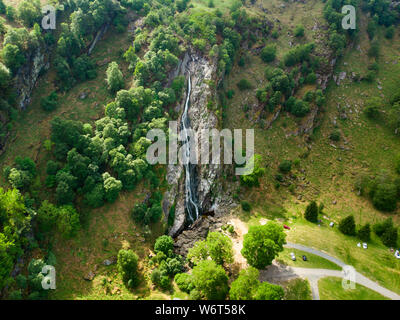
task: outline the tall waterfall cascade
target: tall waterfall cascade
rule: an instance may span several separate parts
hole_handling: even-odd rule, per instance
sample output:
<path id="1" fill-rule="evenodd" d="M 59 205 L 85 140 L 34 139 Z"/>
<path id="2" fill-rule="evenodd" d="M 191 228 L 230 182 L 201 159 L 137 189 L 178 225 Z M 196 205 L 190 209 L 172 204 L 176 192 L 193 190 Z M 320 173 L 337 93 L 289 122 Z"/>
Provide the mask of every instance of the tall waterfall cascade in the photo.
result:
<path id="1" fill-rule="evenodd" d="M 196 188 L 195 181 L 195 172 L 196 166 L 190 163 L 191 153 L 191 144 L 190 137 L 188 131 L 190 128 L 190 120 L 188 116 L 188 112 L 190 105 L 190 97 L 192 88 L 190 71 L 188 77 L 188 89 L 186 101 L 184 110 L 181 121 L 181 126 L 184 148 L 184 156 L 185 182 L 185 204 L 190 224 L 194 223 L 199 217 L 200 212 L 195 193 Z"/>

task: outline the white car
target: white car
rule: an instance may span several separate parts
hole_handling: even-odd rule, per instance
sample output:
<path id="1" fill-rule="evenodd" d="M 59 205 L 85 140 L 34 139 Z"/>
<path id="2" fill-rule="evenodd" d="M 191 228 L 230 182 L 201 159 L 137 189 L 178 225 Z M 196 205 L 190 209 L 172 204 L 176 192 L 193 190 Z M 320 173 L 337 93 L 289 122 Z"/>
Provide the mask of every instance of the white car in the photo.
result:
<path id="1" fill-rule="evenodd" d="M 363 243 L 363 245 L 362 245 L 364 249 L 367 249 L 368 247 L 367 243 Z"/>
<path id="2" fill-rule="evenodd" d="M 292 260 L 292 261 L 296 261 L 296 258 L 294 253 L 292 252 L 291 251 L 290 256 Z"/>
<path id="3" fill-rule="evenodd" d="M 395 254 L 394 254 L 397 259 L 400 259 L 400 251 L 398 250 L 396 250 Z"/>
<path id="4" fill-rule="evenodd" d="M 357 246 L 358 247 L 360 248 L 361 247 L 361 243 L 358 243 Z"/>

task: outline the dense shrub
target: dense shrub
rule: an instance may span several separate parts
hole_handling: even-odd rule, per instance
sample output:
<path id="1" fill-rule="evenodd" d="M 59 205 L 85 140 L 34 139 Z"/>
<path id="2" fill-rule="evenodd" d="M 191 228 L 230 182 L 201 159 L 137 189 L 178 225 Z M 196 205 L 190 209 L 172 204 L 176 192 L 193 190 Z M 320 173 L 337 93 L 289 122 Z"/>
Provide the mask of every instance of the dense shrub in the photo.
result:
<path id="1" fill-rule="evenodd" d="M 208 300 L 223 300 L 225 299 L 229 289 L 228 282 L 228 277 L 226 274 L 224 269 L 211 260 L 206 260 L 201 262 L 193 268 L 192 272 L 193 278 L 193 283 L 196 289 L 200 294 L 200 295 Z"/>
<path id="2" fill-rule="evenodd" d="M 241 204 L 243 211 L 248 212 L 252 211 L 251 210 L 251 204 L 249 202 L 245 201 L 241 201 Z"/>
<path id="3" fill-rule="evenodd" d="M 138 264 L 138 256 L 131 250 L 127 250 L 121 249 L 118 253 L 117 264 L 119 273 L 120 273 L 125 283 L 127 283 L 131 280 L 133 280 L 129 283 L 132 285 L 136 285 L 138 280 L 137 270 Z"/>
<path id="4" fill-rule="evenodd" d="M 261 50 L 261 58 L 264 62 L 268 63 L 274 61 L 276 57 L 276 52 L 277 50 L 275 45 L 268 45 Z"/>
<path id="5" fill-rule="evenodd" d="M 356 226 L 355 222 L 354 217 L 353 215 L 350 215 L 345 218 L 342 219 L 339 223 L 339 229 L 343 234 L 352 236 L 356 234 Z"/>
<path id="6" fill-rule="evenodd" d="M 192 280 L 192 276 L 186 273 L 178 273 L 177 275 L 176 273 L 174 280 L 177 285 L 181 291 L 182 290 L 183 292 L 190 293 L 194 288 L 194 286 Z"/>
<path id="7" fill-rule="evenodd" d="M 395 247 L 397 246 L 398 234 L 398 230 L 396 226 L 394 226 L 392 218 L 389 218 L 384 221 L 379 223 L 377 223 L 373 226 L 373 230 L 381 239 L 384 244 L 389 247 Z"/>
<path id="8" fill-rule="evenodd" d="M 311 222 L 316 223 L 318 222 L 318 215 L 319 211 L 317 203 L 314 201 L 312 201 L 306 208 L 305 214 L 304 215 L 305 219 Z"/>
<path id="9" fill-rule="evenodd" d="M 157 254 L 157 252 L 162 252 L 166 255 L 169 256 L 172 251 L 174 247 L 174 243 L 173 239 L 169 236 L 165 235 L 158 237 L 157 239 L 154 246 L 154 250 Z"/>
<path id="10" fill-rule="evenodd" d="M 252 88 L 252 86 L 251 82 L 246 79 L 241 79 L 237 84 L 237 85 L 239 89 L 239 90 L 243 91 L 248 90 Z"/>
<path id="11" fill-rule="evenodd" d="M 359 239 L 365 242 L 368 242 L 370 240 L 371 232 L 371 228 L 369 223 L 368 223 L 361 227 L 360 227 L 357 233 Z"/>
<path id="12" fill-rule="evenodd" d="M 292 161 L 289 160 L 285 160 L 281 162 L 279 166 L 279 169 L 282 173 L 286 174 L 290 172 L 292 167 Z"/>
<path id="13" fill-rule="evenodd" d="M 53 91 L 49 96 L 41 98 L 41 106 L 44 110 L 49 112 L 54 110 L 57 108 L 58 102 L 58 97 L 57 93 Z"/>

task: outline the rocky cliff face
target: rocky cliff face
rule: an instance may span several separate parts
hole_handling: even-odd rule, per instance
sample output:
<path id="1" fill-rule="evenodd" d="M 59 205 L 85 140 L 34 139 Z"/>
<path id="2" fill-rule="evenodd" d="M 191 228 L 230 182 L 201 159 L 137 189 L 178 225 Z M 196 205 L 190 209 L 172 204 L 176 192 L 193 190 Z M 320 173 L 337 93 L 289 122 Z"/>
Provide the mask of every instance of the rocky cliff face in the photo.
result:
<path id="1" fill-rule="evenodd" d="M 27 56 L 27 61 L 18 71 L 15 78 L 16 84 L 16 88 L 18 95 L 18 101 L 17 101 L 19 109 L 25 109 L 30 102 L 31 94 L 36 84 L 38 78 L 43 69 L 49 69 L 49 64 L 46 57 L 45 52 L 46 49 L 42 47 L 39 47 Z"/>
<path id="2" fill-rule="evenodd" d="M 198 133 L 198 143 L 196 147 L 196 153 L 199 154 L 199 149 L 200 143 L 204 138 L 201 134 L 201 130 L 218 128 L 218 120 L 214 113 L 207 108 L 207 103 L 214 93 L 210 87 L 209 82 L 216 75 L 216 63 L 209 61 L 205 58 L 200 56 L 195 53 L 187 53 L 173 73 L 172 80 L 175 76 L 191 74 L 192 86 L 189 114 L 191 128 Z M 223 165 L 198 165 L 197 170 L 197 184 L 196 193 L 199 207 L 203 213 L 212 212 L 217 216 L 222 216 L 233 202 L 225 197 L 217 182 L 223 170 Z M 170 187 L 169 191 L 165 193 L 163 207 L 164 211 L 167 217 L 171 208 L 175 203 L 175 218 L 174 223 L 168 232 L 171 236 L 176 237 L 183 231 L 186 225 L 184 169 L 180 163 L 176 165 L 169 165 L 167 169 L 167 180 Z M 183 113 L 185 99 L 183 99 L 181 104 L 177 108 L 178 113 Z M 196 222 L 192 227 L 190 231 L 196 233 Z M 204 233 L 204 227 L 200 233 Z"/>

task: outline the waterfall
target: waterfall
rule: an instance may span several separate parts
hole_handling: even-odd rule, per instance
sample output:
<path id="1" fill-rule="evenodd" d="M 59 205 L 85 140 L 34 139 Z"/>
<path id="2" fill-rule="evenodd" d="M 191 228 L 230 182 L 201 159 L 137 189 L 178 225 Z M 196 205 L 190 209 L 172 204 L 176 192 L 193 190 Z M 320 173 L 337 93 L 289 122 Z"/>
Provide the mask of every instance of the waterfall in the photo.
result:
<path id="1" fill-rule="evenodd" d="M 189 71 L 188 78 L 188 91 L 186 100 L 185 104 L 185 108 L 182 116 L 181 123 L 183 138 L 183 142 L 185 147 L 184 154 L 185 183 L 186 203 L 186 209 L 188 214 L 188 218 L 191 224 L 196 221 L 199 217 L 199 208 L 197 204 L 197 200 L 195 194 L 195 175 L 194 177 L 196 166 L 190 163 L 191 146 L 190 139 L 188 132 L 188 129 L 190 129 L 190 123 L 188 115 L 188 111 L 190 103 L 191 87 L 191 76 Z"/>

